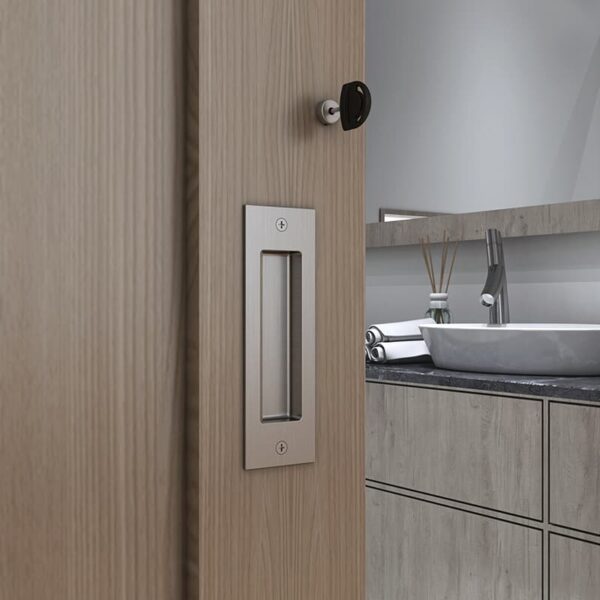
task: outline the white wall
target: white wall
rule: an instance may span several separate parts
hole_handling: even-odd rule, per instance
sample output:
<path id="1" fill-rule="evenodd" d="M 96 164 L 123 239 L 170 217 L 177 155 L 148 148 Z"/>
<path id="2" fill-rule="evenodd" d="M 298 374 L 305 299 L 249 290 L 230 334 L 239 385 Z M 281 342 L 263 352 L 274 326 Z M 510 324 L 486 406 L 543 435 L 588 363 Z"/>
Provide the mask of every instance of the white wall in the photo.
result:
<path id="1" fill-rule="evenodd" d="M 366 77 L 373 94 L 373 106 L 367 129 L 367 222 L 376 221 L 378 207 L 400 207 L 445 212 L 462 212 L 589 198 L 600 191 L 600 0 L 367 0 L 366 57 Z"/>
<path id="2" fill-rule="evenodd" d="M 367 82 L 373 93 L 373 108 L 367 127 L 366 222 L 376 221 L 380 206 L 444 212 L 460 212 L 600 197 L 600 0 L 367 0 Z M 513 321 L 600 321 L 600 233 L 510 240 L 506 244 Z M 418 247 L 367 251 L 367 322 L 419 317 L 425 311 L 428 291 L 424 269 Z M 484 243 L 464 243 L 458 260 L 451 300 L 457 320 L 482 321 L 487 316 L 477 302 L 486 271 Z"/>

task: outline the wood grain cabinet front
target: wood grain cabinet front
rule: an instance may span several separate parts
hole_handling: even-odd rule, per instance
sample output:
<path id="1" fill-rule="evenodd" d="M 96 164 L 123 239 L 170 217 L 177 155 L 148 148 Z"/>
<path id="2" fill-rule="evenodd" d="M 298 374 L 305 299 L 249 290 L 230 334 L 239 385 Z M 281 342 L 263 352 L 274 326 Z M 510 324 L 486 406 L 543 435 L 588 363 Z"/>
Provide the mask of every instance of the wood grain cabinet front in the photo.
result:
<path id="1" fill-rule="evenodd" d="M 600 545 L 558 535 L 550 535 L 549 553 L 550 557 L 550 577 L 549 600 L 598 600 L 600 596 Z"/>
<path id="2" fill-rule="evenodd" d="M 538 520 L 542 520 L 543 437 L 542 432 L 543 402 L 509 397 L 488 396 L 472 393 L 371 383 L 367 385 L 367 478 L 407 489 Z"/>
<path id="3" fill-rule="evenodd" d="M 542 600 L 542 531 L 407 497 L 367 488 L 367 600 Z"/>
<path id="4" fill-rule="evenodd" d="M 549 443 L 550 497 L 550 523 L 600 535 L 600 407 L 551 402 L 549 411 L 550 423 Z M 600 590 L 596 597 L 600 597 Z"/>

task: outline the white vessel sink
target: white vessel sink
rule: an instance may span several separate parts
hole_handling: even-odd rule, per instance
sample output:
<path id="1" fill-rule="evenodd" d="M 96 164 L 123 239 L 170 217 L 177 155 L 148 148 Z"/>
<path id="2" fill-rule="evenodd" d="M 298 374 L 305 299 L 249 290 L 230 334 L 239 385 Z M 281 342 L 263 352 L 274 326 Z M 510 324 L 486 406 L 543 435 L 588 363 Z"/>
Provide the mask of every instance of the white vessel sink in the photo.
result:
<path id="1" fill-rule="evenodd" d="M 455 370 L 494 373 L 559 376 L 600 376 L 600 325 L 558 324 L 515 324 L 504 325 L 471 324 L 425 325 L 420 327 L 434 363 L 439 368 Z"/>

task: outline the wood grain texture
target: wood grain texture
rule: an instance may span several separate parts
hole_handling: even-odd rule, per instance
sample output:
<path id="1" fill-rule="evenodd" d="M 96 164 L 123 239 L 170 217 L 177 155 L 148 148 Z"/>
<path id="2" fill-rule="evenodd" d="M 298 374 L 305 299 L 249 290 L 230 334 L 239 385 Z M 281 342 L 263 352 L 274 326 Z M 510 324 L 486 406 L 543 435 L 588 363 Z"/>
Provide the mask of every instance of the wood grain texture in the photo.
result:
<path id="1" fill-rule="evenodd" d="M 594 544 L 557 535 L 550 535 L 550 587 L 549 600 L 597 600 L 600 594 L 600 545 Z"/>
<path id="2" fill-rule="evenodd" d="M 363 598 L 364 544 L 364 365 L 362 344 L 364 280 L 363 130 L 345 133 L 338 127 L 321 127 L 314 115 L 317 101 L 339 94 L 341 84 L 363 76 L 364 0 L 208 0 L 199 4 L 197 81 L 188 80 L 188 89 L 199 89 L 200 118 L 188 152 L 198 154 L 198 194 L 193 194 L 194 173 L 189 173 L 188 198 L 189 309 L 198 323 L 188 339 L 190 367 L 198 372 L 189 376 L 191 426 L 188 431 L 187 460 L 196 463 L 197 480 L 190 476 L 187 511 L 197 512 L 198 525 L 190 527 L 187 559 L 190 590 L 203 600 L 358 600 Z M 243 470 L 243 208 L 244 203 L 316 208 L 317 232 L 316 287 L 317 304 L 317 461 L 313 464 L 247 472 Z"/>
<path id="3" fill-rule="evenodd" d="M 440 599 L 465 600 L 542 600 L 542 535 L 541 531 L 377 490 L 367 489 L 367 600 L 436 600 Z"/>
<path id="4" fill-rule="evenodd" d="M 542 519 L 542 401 L 536 401 L 443 390 L 367 383 L 367 455 L 366 472 L 368 478 L 413 490 L 536 519 Z"/>
<path id="5" fill-rule="evenodd" d="M 470 213 L 444 215 L 421 219 L 383 223 L 372 223 L 366 225 L 366 248 L 376 248 L 418 244 L 421 238 L 429 237 L 432 242 L 441 242 L 446 232 L 450 240 L 475 240 L 484 239 L 487 228 L 498 228 L 505 238 L 555 234 L 600 231 L 600 200 L 590 200 L 562 203 L 503 209 Z"/>
<path id="6" fill-rule="evenodd" d="M 600 534 L 600 407 L 581 406 L 550 402 L 550 521 L 555 524 Z"/>
<path id="7" fill-rule="evenodd" d="M 149 0 L 145 2 L 0 0 L 0 367 L 0 600 L 172 600 L 181 596 L 181 529 L 182 305 L 182 217 L 180 109 L 181 87 L 180 15 L 177 1 Z"/>

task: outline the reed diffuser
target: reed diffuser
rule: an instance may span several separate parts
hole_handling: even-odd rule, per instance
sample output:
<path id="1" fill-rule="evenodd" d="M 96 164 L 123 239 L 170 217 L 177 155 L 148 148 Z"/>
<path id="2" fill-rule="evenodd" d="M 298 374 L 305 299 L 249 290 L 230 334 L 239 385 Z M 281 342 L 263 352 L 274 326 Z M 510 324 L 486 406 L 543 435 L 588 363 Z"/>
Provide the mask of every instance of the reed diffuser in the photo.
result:
<path id="1" fill-rule="evenodd" d="M 432 291 L 430 295 L 430 304 L 425 316 L 433 319 L 436 323 L 443 324 L 451 323 L 452 319 L 448 304 L 448 290 L 455 263 L 459 242 L 451 244 L 446 232 L 444 232 L 441 253 L 439 279 L 437 280 L 431 246 L 429 238 L 420 240 L 421 244 L 421 248 Z M 448 259 L 452 249 L 452 257 L 447 270 Z"/>

